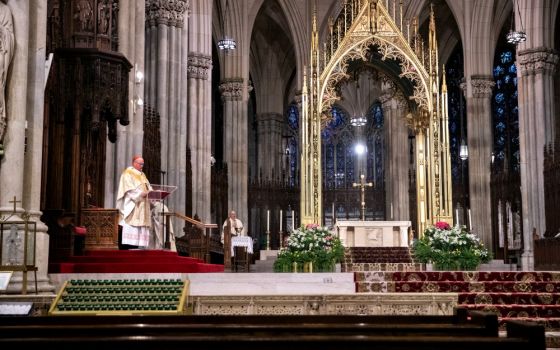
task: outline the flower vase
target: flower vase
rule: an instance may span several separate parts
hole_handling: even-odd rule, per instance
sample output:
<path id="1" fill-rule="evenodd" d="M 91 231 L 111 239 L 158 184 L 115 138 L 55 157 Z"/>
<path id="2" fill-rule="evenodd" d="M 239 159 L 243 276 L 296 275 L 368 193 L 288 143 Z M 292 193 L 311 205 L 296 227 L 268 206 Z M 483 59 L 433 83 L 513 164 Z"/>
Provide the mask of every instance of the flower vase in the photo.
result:
<path id="1" fill-rule="evenodd" d="M 306 272 L 313 273 L 313 263 L 311 260 L 310 262 L 306 262 L 304 263 L 304 267 L 303 271 Z"/>

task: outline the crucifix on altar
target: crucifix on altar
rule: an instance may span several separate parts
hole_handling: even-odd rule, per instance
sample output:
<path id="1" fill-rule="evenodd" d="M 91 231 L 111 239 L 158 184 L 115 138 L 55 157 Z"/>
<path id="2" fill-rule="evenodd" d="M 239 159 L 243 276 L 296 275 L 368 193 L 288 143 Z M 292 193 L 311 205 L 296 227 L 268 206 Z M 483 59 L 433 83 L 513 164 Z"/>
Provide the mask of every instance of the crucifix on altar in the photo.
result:
<path id="1" fill-rule="evenodd" d="M 365 175 L 361 173 L 360 178 L 360 183 L 353 183 L 353 187 L 360 187 L 361 191 L 361 220 L 365 222 L 365 187 L 373 187 L 373 183 L 371 182 L 366 183 L 365 180 Z"/>

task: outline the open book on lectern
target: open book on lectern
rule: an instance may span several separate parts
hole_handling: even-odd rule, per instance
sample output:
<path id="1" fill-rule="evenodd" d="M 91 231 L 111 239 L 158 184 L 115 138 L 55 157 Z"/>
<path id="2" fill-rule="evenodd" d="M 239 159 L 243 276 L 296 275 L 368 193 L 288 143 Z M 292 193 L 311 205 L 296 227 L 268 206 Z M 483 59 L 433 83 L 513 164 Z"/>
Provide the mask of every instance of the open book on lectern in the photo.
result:
<path id="1" fill-rule="evenodd" d="M 152 184 L 151 185 L 152 189 L 148 194 L 148 199 L 153 200 L 163 200 L 177 189 L 177 186 L 166 185 Z"/>

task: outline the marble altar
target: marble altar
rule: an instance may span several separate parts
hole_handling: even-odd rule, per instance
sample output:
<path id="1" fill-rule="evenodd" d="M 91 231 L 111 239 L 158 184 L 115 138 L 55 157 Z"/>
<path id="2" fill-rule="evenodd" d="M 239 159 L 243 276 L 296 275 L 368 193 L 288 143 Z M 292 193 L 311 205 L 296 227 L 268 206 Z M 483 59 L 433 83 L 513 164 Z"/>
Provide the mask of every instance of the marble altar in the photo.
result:
<path id="1" fill-rule="evenodd" d="M 411 221 L 350 221 L 338 220 L 335 224 L 335 231 L 345 247 L 409 247 L 409 231 L 411 227 Z"/>

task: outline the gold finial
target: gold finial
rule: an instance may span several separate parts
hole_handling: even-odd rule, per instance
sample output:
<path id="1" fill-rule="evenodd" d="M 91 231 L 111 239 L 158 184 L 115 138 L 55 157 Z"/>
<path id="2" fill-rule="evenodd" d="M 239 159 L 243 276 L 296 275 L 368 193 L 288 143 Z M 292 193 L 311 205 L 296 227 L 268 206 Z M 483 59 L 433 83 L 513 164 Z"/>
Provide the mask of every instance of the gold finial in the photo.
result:
<path id="1" fill-rule="evenodd" d="M 445 65 L 443 65 L 442 70 L 443 74 L 442 72 L 443 77 L 442 84 L 442 93 L 447 93 L 446 77 L 445 70 Z"/>

